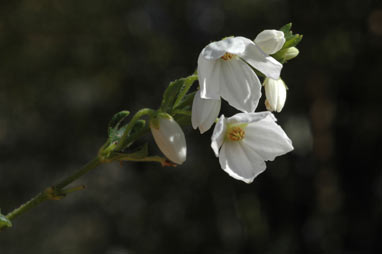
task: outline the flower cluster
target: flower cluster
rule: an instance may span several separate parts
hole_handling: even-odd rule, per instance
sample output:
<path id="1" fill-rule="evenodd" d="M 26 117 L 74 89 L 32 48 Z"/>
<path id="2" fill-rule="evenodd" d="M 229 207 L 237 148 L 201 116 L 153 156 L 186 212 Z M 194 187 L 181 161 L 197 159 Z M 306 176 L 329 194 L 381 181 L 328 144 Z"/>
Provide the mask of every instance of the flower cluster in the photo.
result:
<path id="1" fill-rule="evenodd" d="M 230 37 L 208 44 L 201 52 L 198 58 L 197 73 L 200 87 L 193 97 L 191 120 L 194 129 L 198 128 L 201 134 L 209 130 L 214 123 L 216 123 L 211 140 L 211 146 L 220 163 L 222 169 L 234 178 L 251 184 L 255 177 L 266 169 L 265 161 L 272 161 L 277 157 L 293 150 L 292 142 L 283 130 L 276 122 L 275 116 L 270 112 L 255 112 L 262 94 L 261 90 L 263 85 L 266 97 L 265 103 L 267 110 L 280 112 L 285 105 L 287 88 L 280 75 L 284 62 L 297 56 L 299 52 L 293 45 L 286 47 L 287 40 L 292 35 L 276 30 L 263 30 L 253 41 L 244 37 Z M 159 147 L 168 159 L 178 164 L 184 163 L 186 156 L 186 143 L 183 132 L 175 120 L 169 116 L 156 121 L 155 126 L 151 125 L 152 134 Z M 225 100 L 231 106 L 242 112 L 227 118 L 223 115 L 218 118 L 221 106 L 221 99 Z M 264 79 L 262 84 L 259 77 Z"/>

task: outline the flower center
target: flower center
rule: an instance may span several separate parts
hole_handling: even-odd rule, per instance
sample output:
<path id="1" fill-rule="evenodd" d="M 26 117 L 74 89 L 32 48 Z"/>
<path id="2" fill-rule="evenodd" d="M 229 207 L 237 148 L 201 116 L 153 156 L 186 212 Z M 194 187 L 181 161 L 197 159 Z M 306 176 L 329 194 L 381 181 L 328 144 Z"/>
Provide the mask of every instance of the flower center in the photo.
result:
<path id="1" fill-rule="evenodd" d="M 233 126 L 235 127 L 230 127 L 227 131 L 226 137 L 230 140 L 233 141 L 238 141 L 242 140 L 245 136 L 245 132 L 244 129 L 238 126 Z"/>
<path id="2" fill-rule="evenodd" d="M 229 60 L 231 60 L 234 56 L 235 58 L 235 55 L 230 53 L 226 53 L 220 58 L 226 61 Z"/>

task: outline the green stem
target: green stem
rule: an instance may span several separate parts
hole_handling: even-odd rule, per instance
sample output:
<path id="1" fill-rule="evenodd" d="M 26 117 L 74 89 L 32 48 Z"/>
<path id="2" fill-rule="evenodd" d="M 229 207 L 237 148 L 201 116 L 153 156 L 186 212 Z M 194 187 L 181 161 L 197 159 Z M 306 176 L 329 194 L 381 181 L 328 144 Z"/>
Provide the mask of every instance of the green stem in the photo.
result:
<path id="1" fill-rule="evenodd" d="M 96 157 L 81 168 L 73 174 L 57 183 L 54 187 L 57 190 L 59 190 L 65 187 L 77 179 L 86 174 L 90 171 L 98 166 L 103 162 L 97 157 Z"/>
<path id="2" fill-rule="evenodd" d="M 161 164 L 163 166 L 177 166 L 175 165 L 177 164 L 173 163 L 165 158 L 160 156 L 149 156 L 143 157 L 141 158 L 133 155 L 127 154 L 125 154 L 115 153 L 112 158 L 114 160 L 123 161 L 127 161 L 146 162 L 157 162 Z"/>
<path id="3" fill-rule="evenodd" d="M 42 192 L 38 194 L 33 198 L 27 202 L 23 204 L 19 207 L 15 209 L 6 215 L 6 217 L 10 220 L 14 219 L 14 218 L 23 213 L 36 206 L 47 199 L 46 194 L 43 192 Z"/>
<path id="4" fill-rule="evenodd" d="M 117 151 L 118 151 L 122 149 L 125 145 L 131 131 L 135 124 L 142 116 L 151 114 L 155 111 L 154 110 L 147 108 L 143 108 L 145 109 L 142 109 L 137 112 L 129 123 L 124 133 L 116 147 L 112 150 Z"/>
<path id="5" fill-rule="evenodd" d="M 47 200 L 55 199 L 59 199 L 63 193 L 67 194 L 62 189 L 71 183 L 103 163 L 98 157 L 96 157 L 70 176 L 62 180 L 53 186 L 48 188 L 17 208 L 7 214 L 5 217 L 11 220 L 26 212 L 32 208 Z M 6 225 L 1 225 L 0 230 L 5 226 Z"/>

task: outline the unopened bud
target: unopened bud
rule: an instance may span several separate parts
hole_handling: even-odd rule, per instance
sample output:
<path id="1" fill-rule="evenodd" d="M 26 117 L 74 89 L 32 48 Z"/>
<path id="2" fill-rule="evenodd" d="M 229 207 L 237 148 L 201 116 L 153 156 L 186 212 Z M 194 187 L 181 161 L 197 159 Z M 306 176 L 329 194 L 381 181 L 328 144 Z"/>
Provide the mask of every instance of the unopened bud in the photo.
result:
<path id="1" fill-rule="evenodd" d="M 286 86 L 282 79 L 277 79 L 277 80 L 269 78 L 266 78 L 263 85 L 264 85 L 265 91 L 266 99 L 265 103 L 267 110 L 272 111 L 280 112 L 284 106 L 286 99 Z"/>
<path id="2" fill-rule="evenodd" d="M 270 55 L 275 53 L 279 51 L 281 49 L 285 42 L 284 34 L 282 31 L 274 30 L 264 30 L 258 34 L 254 41 L 256 45 L 262 49 L 265 53 Z"/>
<path id="3" fill-rule="evenodd" d="M 186 153 L 187 153 L 185 136 L 180 126 L 170 115 L 166 116 L 157 116 L 150 120 L 150 128 L 155 141 L 157 145 L 164 155 L 170 160 L 178 164 L 182 164 L 186 159 Z"/>
<path id="4" fill-rule="evenodd" d="M 295 47 L 291 47 L 286 49 L 284 50 L 286 51 L 282 50 L 284 51 L 282 55 L 282 58 L 286 60 L 290 60 L 294 58 L 299 54 L 299 50 Z"/>

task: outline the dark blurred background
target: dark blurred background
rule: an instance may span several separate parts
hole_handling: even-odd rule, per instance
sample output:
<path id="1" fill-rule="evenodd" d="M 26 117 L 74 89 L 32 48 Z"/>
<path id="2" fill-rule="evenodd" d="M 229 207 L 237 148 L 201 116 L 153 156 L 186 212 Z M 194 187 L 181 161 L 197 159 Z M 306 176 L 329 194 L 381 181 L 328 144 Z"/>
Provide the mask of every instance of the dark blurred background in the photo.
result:
<path id="1" fill-rule="evenodd" d="M 188 149 L 188 159 L 184 165 L 173 168 L 151 163 L 114 163 L 102 166 L 80 180 L 88 188 L 59 201 L 47 202 L 14 220 L 14 227 L 0 233 L 0 254 L 39 253 L 84 253 L 128 254 L 153 253 L 382 253 L 382 181 L 381 136 L 382 6 L 380 1 L 362 0 L 331 1 L 295 0 L 178 1 L 66 0 L 1 0 L 0 5 L 0 207 L 5 214 L 47 187 L 72 172 L 94 157 L 105 140 L 107 124 L 113 114 L 124 109 L 135 111 L 144 107 L 158 108 L 162 93 L 169 81 L 191 74 L 195 70 L 198 54 L 205 45 L 226 36 L 237 35 L 253 38 L 263 29 L 276 29 L 289 22 L 293 23 L 293 31 L 304 35 L 299 56 L 284 66 L 282 76 L 289 88 L 286 106 L 277 118 L 294 143 L 295 151 L 266 164 L 268 169 L 249 185 L 235 180 L 222 171 L 210 147 L 210 131 L 204 135 L 185 127 Z M 224 109 L 226 116 L 235 113 Z M 264 110 L 263 100 L 258 110 Z"/>

